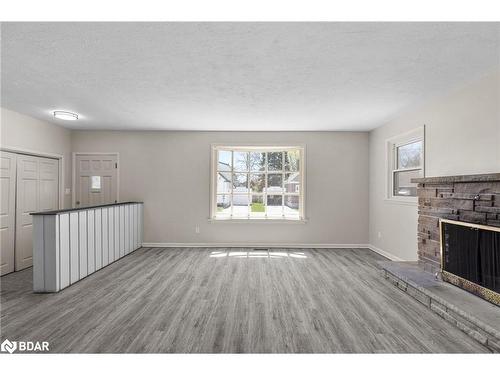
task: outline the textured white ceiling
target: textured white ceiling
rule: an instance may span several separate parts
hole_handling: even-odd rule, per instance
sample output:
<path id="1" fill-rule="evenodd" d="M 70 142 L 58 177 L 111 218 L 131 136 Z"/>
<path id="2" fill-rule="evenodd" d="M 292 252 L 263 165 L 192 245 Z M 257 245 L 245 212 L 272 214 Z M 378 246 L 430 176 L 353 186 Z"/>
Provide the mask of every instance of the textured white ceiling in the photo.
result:
<path id="1" fill-rule="evenodd" d="M 405 109 L 474 79 L 500 65 L 500 23 L 466 23 L 93 23 L 3 23 L 2 28 L 1 102 L 3 107 L 72 128 L 89 129 L 251 130 L 368 130 L 381 125 Z M 57 109 L 74 111 L 81 115 L 80 121 L 68 122 L 53 119 L 51 111 Z"/>

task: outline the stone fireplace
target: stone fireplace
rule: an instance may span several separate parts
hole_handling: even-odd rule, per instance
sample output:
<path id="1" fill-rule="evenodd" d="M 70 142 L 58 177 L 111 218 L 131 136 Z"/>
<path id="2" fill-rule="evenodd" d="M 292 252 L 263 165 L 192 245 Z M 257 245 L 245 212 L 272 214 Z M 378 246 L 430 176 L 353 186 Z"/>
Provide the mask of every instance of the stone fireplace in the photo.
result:
<path id="1" fill-rule="evenodd" d="M 500 226 L 500 173 L 491 174 L 421 178 L 412 180 L 418 183 L 417 191 L 418 199 L 418 263 L 425 271 L 444 276 L 443 280 L 450 282 L 473 293 L 498 304 L 498 293 L 491 294 L 490 285 L 487 289 L 477 281 L 485 277 L 491 277 L 491 266 L 498 272 L 498 259 L 490 257 L 486 262 L 484 256 L 477 261 L 472 257 L 467 260 L 464 256 L 468 250 L 460 247 L 467 247 L 479 254 L 484 252 L 485 246 L 495 248 L 485 250 L 497 252 L 497 242 L 500 237 L 498 230 Z M 472 267 L 474 271 L 461 271 L 464 275 L 457 275 L 442 269 L 451 255 L 456 269 L 463 270 Z M 458 265 L 450 252 L 452 246 L 463 253 L 459 260 L 465 264 Z M 481 239 L 483 250 L 477 250 L 475 243 L 480 244 L 479 238 L 489 238 L 486 242 Z M 446 237 L 446 241 L 441 242 L 442 235 Z M 463 244 L 467 241 L 476 241 L 469 244 Z M 481 271 L 481 267 L 488 270 L 488 272 Z M 494 276 L 498 281 L 498 274 Z M 468 279 L 465 275 L 471 275 Z"/>

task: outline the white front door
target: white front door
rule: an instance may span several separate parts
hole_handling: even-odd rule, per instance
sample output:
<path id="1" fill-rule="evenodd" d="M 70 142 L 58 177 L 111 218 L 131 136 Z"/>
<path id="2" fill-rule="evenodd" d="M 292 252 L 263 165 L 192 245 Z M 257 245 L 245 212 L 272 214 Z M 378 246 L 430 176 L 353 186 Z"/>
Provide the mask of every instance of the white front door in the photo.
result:
<path id="1" fill-rule="evenodd" d="M 14 248 L 15 242 L 15 224 L 16 170 L 16 154 L 2 151 L 0 153 L 0 240 L 0 276 L 14 271 L 15 263 L 15 252 Z"/>
<path id="2" fill-rule="evenodd" d="M 59 169 L 58 160 L 47 158 L 24 155 L 18 154 L 17 159 L 16 216 L 15 255 L 15 271 L 19 270 L 32 266 L 32 252 L 33 248 L 32 239 L 32 217 L 29 213 L 40 211 L 58 210 L 59 182 Z"/>
<path id="3" fill-rule="evenodd" d="M 75 206 L 80 207 L 116 203 L 118 199 L 118 192 L 117 171 L 118 167 L 116 154 L 79 154 L 75 156 Z"/>

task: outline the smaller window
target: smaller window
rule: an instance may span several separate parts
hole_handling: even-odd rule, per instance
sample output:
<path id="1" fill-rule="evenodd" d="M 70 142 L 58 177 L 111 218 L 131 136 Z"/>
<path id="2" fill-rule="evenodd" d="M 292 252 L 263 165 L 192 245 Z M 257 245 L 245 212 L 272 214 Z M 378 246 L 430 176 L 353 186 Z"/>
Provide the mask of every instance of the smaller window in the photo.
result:
<path id="1" fill-rule="evenodd" d="M 410 181 L 414 178 L 424 177 L 424 133 L 422 128 L 401 136 L 391 139 L 388 143 L 388 177 L 389 183 L 388 198 L 405 199 L 405 197 L 417 197 L 417 184 Z"/>
<path id="2" fill-rule="evenodd" d="M 91 190 L 97 191 L 95 190 L 101 190 L 101 176 L 91 176 Z"/>

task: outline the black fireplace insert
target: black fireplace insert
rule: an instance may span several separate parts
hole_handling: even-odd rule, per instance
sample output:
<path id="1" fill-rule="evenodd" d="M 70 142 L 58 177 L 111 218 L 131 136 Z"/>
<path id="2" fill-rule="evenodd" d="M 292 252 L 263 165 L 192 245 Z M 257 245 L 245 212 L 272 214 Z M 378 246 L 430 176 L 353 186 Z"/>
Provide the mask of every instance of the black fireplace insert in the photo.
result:
<path id="1" fill-rule="evenodd" d="M 441 231 L 441 264 L 443 280 L 450 282 L 500 306 L 500 228 L 442 219 L 440 223 Z"/>

